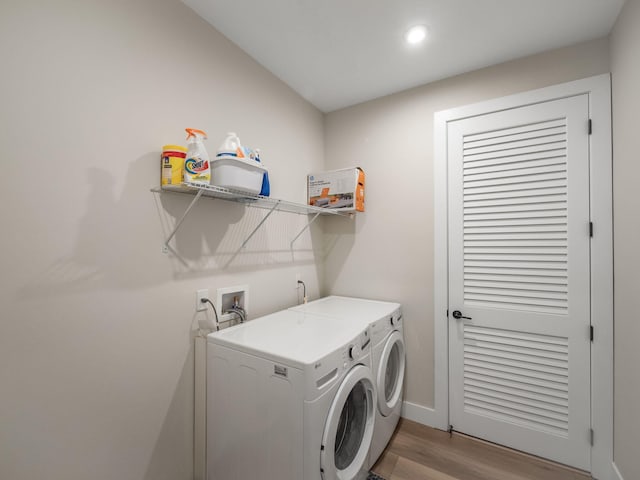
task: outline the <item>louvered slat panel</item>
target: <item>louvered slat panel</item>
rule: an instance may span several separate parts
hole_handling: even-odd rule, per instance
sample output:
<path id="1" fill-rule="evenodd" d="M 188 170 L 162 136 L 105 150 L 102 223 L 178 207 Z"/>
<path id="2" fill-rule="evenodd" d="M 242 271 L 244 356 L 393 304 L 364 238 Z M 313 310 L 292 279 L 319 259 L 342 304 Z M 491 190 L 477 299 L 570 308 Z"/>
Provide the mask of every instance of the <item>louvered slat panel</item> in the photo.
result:
<path id="1" fill-rule="evenodd" d="M 564 128 L 566 124 L 565 118 L 558 118 L 558 119 L 532 123 L 525 125 L 512 127 L 496 130 L 486 131 L 479 133 L 467 134 L 464 138 L 464 142 L 474 142 L 489 139 L 494 139 L 524 133 L 556 128 L 560 127 Z"/>
<path id="2" fill-rule="evenodd" d="M 487 240 L 544 240 L 551 239 L 561 240 L 566 238 L 566 232 L 556 230 L 548 232 L 534 232 L 514 233 L 494 232 L 480 233 L 470 232 L 465 234 L 465 240 L 469 242 Z"/>
<path id="3" fill-rule="evenodd" d="M 469 267 L 484 268 L 523 268 L 533 270 L 535 269 L 547 271 L 552 270 L 559 270 L 566 272 L 564 262 L 537 262 L 533 261 L 525 262 L 517 262 L 512 260 L 498 261 L 478 261 L 470 260 L 466 262 Z"/>
<path id="4" fill-rule="evenodd" d="M 467 170 L 464 175 L 466 182 L 474 182 L 480 180 L 487 180 L 497 178 L 506 178 L 552 172 L 566 172 L 566 166 L 560 157 L 553 162 L 546 162 L 542 165 L 530 165 L 529 162 L 525 163 L 520 162 L 510 165 L 501 165 L 490 168 L 479 168 L 472 170 Z"/>
<path id="5" fill-rule="evenodd" d="M 523 205 L 552 202 L 562 202 L 566 201 L 566 194 L 549 194 L 547 195 L 525 195 L 513 198 L 492 198 L 483 200 L 481 199 L 469 199 L 465 207 L 470 208 L 491 206 L 504 205 Z"/>
<path id="6" fill-rule="evenodd" d="M 490 335 L 491 337 L 498 338 L 502 337 L 505 338 L 519 340 L 525 340 L 532 343 L 554 344 L 563 346 L 567 346 L 567 341 L 565 338 L 553 336 L 543 336 L 533 333 L 518 331 L 512 331 L 497 329 L 492 329 L 491 331 L 487 331 L 484 327 L 478 327 L 471 325 L 467 325 L 465 331 L 470 335 Z"/>
<path id="7" fill-rule="evenodd" d="M 464 154 L 470 156 L 479 154 L 496 153 L 513 150 L 528 149 L 527 151 L 536 148 L 549 145 L 560 146 L 565 144 L 564 133 L 560 134 L 527 138 L 523 136 L 518 139 L 507 141 L 503 141 L 484 146 L 468 147 L 464 145 Z"/>
<path id="8" fill-rule="evenodd" d="M 464 149 L 493 145 L 527 139 L 531 139 L 547 137 L 555 135 L 562 135 L 565 130 L 564 126 L 560 123 L 554 127 L 536 128 L 529 129 L 525 128 L 518 131 L 513 131 L 509 133 L 501 132 L 491 137 L 481 138 L 475 138 L 465 137 Z"/>
<path id="9" fill-rule="evenodd" d="M 568 405 L 563 405 L 556 402 L 550 402 L 547 398 L 540 400 L 527 395 L 519 395 L 514 393 L 510 393 L 504 396 L 505 391 L 488 390 L 482 385 L 472 385 L 467 382 L 467 390 L 469 398 L 473 398 L 486 397 L 492 399 L 497 402 L 502 401 L 504 397 L 510 398 L 510 405 L 519 405 L 523 407 L 529 406 L 543 412 L 548 412 L 553 419 L 557 415 L 561 415 L 560 419 L 566 418 L 568 411 Z"/>
<path id="10" fill-rule="evenodd" d="M 503 367 L 504 361 L 503 359 L 494 357 L 477 354 L 472 352 L 468 352 L 467 364 L 470 366 L 474 366 L 480 368 L 485 368 L 493 363 L 493 367 L 498 370 Z M 557 367 L 546 365 L 537 365 L 537 372 L 560 376 L 564 375 L 562 367 Z M 526 373 L 528 372 L 528 363 L 525 361 L 521 361 L 510 359 L 510 366 L 514 369 L 521 369 L 518 371 Z"/>
<path id="11" fill-rule="evenodd" d="M 566 194 L 566 185 L 562 184 L 555 187 L 530 188 L 519 191 L 491 192 L 485 194 L 481 193 L 468 193 L 468 198 L 465 200 L 470 202 L 484 200 L 507 199 L 516 199 L 522 197 L 539 197 L 543 200 L 545 195 L 553 195 Z"/>
<path id="12" fill-rule="evenodd" d="M 490 233 L 495 230 L 497 232 L 512 232 L 514 233 L 532 231 L 566 232 L 567 228 L 567 224 L 560 218 L 553 220 L 554 217 L 542 217 L 539 223 L 528 223 L 516 222 L 511 219 L 506 225 L 502 225 L 502 221 L 498 221 L 494 218 L 483 220 L 468 221 L 463 225 L 472 231 L 469 233 Z M 483 229 L 490 229 L 485 231 Z"/>
<path id="13" fill-rule="evenodd" d="M 562 177 L 555 178 L 557 179 L 543 180 L 531 180 L 518 183 L 499 185 L 474 186 L 473 188 L 463 188 L 464 195 L 476 195 L 508 193 L 519 192 L 523 194 L 536 194 L 536 190 L 551 188 L 566 187 L 566 178 Z"/>
<path id="14" fill-rule="evenodd" d="M 566 141 L 566 125 L 558 120 L 529 125 L 464 138 L 463 169 L 463 278 L 463 298 L 470 303 L 489 307 L 561 314 L 567 312 L 568 303 L 567 274 L 567 179 L 566 150 L 562 146 Z M 556 148 L 552 156 L 547 153 L 549 144 Z M 501 158 L 485 156 L 492 151 Z M 518 288 L 512 288 L 508 282 L 517 282 Z M 544 249 L 552 249 L 560 253 L 547 253 Z M 548 283 L 552 288 L 543 288 Z M 496 278 L 503 283 L 495 283 Z"/>
<path id="15" fill-rule="evenodd" d="M 465 381 L 472 385 L 481 386 L 485 386 L 489 385 L 493 390 L 508 394 L 534 396 L 545 399 L 550 403 L 562 404 L 564 405 L 569 404 L 566 389 L 556 388 L 561 383 L 547 382 L 543 380 L 529 379 L 525 382 L 511 379 L 471 372 L 470 368 L 465 377 Z M 540 390 L 540 386 L 544 386 L 544 390 Z M 482 370 L 479 366 L 476 370 Z"/>
<path id="16" fill-rule="evenodd" d="M 464 206 L 464 213 L 469 221 L 475 219 L 474 215 L 497 213 L 520 212 L 532 212 L 552 210 L 556 211 L 565 209 L 566 201 L 559 201 L 555 202 L 547 201 L 539 201 L 537 202 L 519 203 L 508 205 L 503 205 L 477 206 L 470 202 L 470 204 Z"/>
<path id="17" fill-rule="evenodd" d="M 483 402 L 473 401 L 469 401 L 464 408 L 468 411 L 480 415 L 490 412 L 495 419 L 507 422 L 521 425 L 528 428 L 564 437 L 568 437 L 567 427 L 565 422 L 560 422 L 542 418 L 538 418 L 515 411 Z"/>
<path id="18" fill-rule="evenodd" d="M 561 284 L 539 283 L 516 283 L 511 281 L 501 280 L 503 281 L 489 280 L 465 280 L 464 281 L 465 286 L 473 287 L 494 288 L 509 288 L 515 290 L 530 290 L 535 289 L 536 291 L 549 292 L 561 292 L 566 293 L 568 289 L 566 285 Z"/>
<path id="19" fill-rule="evenodd" d="M 483 187 L 504 186 L 506 185 L 511 186 L 521 185 L 534 186 L 539 183 L 543 183 L 549 181 L 566 179 L 566 169 L 555 168 L 545 172 L 533 175 L 520 174 L 520 172 L 513 176 L 507 176 L 505 173 L 505 178 L 498 176 L 484 180 L 474 180 L 467 177 L 464 180 L 464 191 L 471 193 L 475 190 Z"/>
<path id="20" fill-rule="evenodd" d="M 478 326 L 464 325 L 464 338 L 463 376 L 464 380 L 464 407 L 467 411 L 534 429 L 564 436 L 568 436 L 568 339 L 559 337 L 511 331 Z"/>
<path id="21" fill-rule="evenodd" d="M 515 388 L 503 385 L 500 383 L 483 381 L 482 383 L 469 378 L 465 383 L 470 387 L 478 387 L 485 388 L 487 383 L 491 383 L 493 391 L 508 395 L 515 397 L 526 397 L 545 402 L 551 405 L 555 405 L 568 408 L 568 399 L 546 394 L 542 394 L 535 388 L 527 385 L 528 389 Z"/>
<path id="22" fill-rule="evenodd" d="M 475 275 L 475 279 L 483 278 L 483 275 L 487 275 L 487 278 L 491 278 L 495 276 L 500 276 L 504 280 L 510 280 L 504 277 L 517 278 L 517 281 L 522 281 L 522 279 L 528 277 L 532 283 L 551 283 L 555 278 L 556 284 L 562 284 L 561 278 L 566 282 L 567 275 L 566 271 L 548 271 L 542 273 L 538 270 L 507 269 L 503 268 L 469 268 L 465 278 L 469 275 Z"/>
<path id="23" fill-rule="evenodd" d="M 483 298 L 479 299 L 470 294 L 469 296 L 464 298 L 471 305 L 496 308 L 530 311 L 534 308 L 537 312 L 542 313 L 561 315 L 566 309 L 567 305 L 544 301 L 536 303 L 529 301 L 507 297 L 500 297 L 492 299 Z"/>
<path id="24" fill-rule="evenodd" d="M 471 253 L 481 253 L 490 254 L 494 253 L 509 254 L 511 253 L 524 255 L 529 254 L 554 254 L 567 255 L 567 249 L 562 247 L 528 247 L 508 246 L 498 249 L 491 247 L 480 247 L 468 246 L 463 249 L 464 254 Z"/>
<path id="25" fill-rule="evenodd" d="M 544 155 L 530 155 L 525 158 L 524 156 L 516 157 L 506 157 L 478 162 L 467 165 L 467 170 L 463 174 L 468 176 L 499 171 L 521 170 L 525 168 L 533 168 L 564 164 L 564 149 L 554 154 Z"/>
<path id="26" fill-rule="evenodd" d="M 562 209 L 550 209 L 548 210 L 536 210 L 524 212 L 502 212 L 490 213 L 466 214 L 464 220 L 467 221 L 474 221 L 476 222 L 488 220 L 502 220 L 519 219 L 523 220 L 530 219 L 543 219 L 551 217 L 562 219 L 562 214 L 566 211 Z"/>
<path id="27" fill-rule="evenodd" d="M 567 258 L 566 254 L 529 254 L 501 252 L 497 251 L 498 252 L 486 253 L 464 253 L 464 258 L 469 260 L 480 261 L 508 261 L 506 260 L 514 261 L 518 260 L 523 261 L 533 261 L 556 262 L 566 262 Z"/>
<path id="28" fill-rule="evenodd" d="M 518 289 L 494 287 L 485 288 L 479 287 L 469 286 L 465 288 L 472 294 L 481 295 L 491 295 L 507 296 L 521 298 L 542 298 L 546 300 L 563 300 L 566 296 L 566 292 L 554 292 L 545 290 Z"/>
<path id="29" fill-rule="evenodd" d="M 539 372 L 533 372 L 526 369 L 526 376 L 512 367 L 506 366 L 502 363 L 495 365 L 488 363 L 484 363 L 481 365 L 474 365 L 471 360 L 465 366 L 465 378 L 474 378 L 479 381 L 489 383 L 494 382 L 498 383 L 503 382 L 518 386 L 523 389 L 528 385 L 535 387 L 539 392 L 541 386 L 547 395 L 552 395 L 554 392 L 558 397 L 566 398 L 568 391 L 567 380 L 566 378 L 562 381 L 545 378 L 540 378 Z"/>
<path id="30" fill-rule="evenodd" d="M 476 170 L 500 167 L 509 168 L 517 167 L 519 165 L 529 165 L 534 166 L 538 164 L 552 163 L 553 164 L 557 163 L 558 159 L 563 159 L 566 154 L 566 149 L 563 148 L 559 149 L 555 149 L 542 152 L 537 152 L 515 155 L 508 153 L 501 156 L 490 157 L 482 160 L 476 160 L 465 165 L 466 173 L 471 174 Z"/>
<path id="31" fill-rule="evenodd" d="M 562 409 L 554 409 L 552 405 L 546 405 L 548 408 L 537 407 L 536 402 L 530 401 L 525 404 L 513 400 L 519 400 L 519 397 L 509 397 L 508 401 L 493 392 L 474 388 L 466 388 L 466 395 L 467 399 L 483 401 L 498 406 L 504 407 L 512 410 L 516 410 L 529 415 L 535 415 L 547 419 L 562 421 L 566 421 L 568 412 L 563 414 Z"/>
<path id="32" fill-rule="evenodd" d="M 497 151 L 493 151 L 482 153 L 478 153 L 465 155 L 464 159 L 465 163 L 472 163 L 478 161 L 502 158 L 511 158 L 517 156 L 531 155 L 532 154 L 547 155 L 552 152 L 560 152 L 566 149 L 566 142 L 553 142 L 541 144 Z"/>
<path id="33" fill-rule="evenodd" d="M 567 361 L 568 355 L 560 353 L 554 353 L 537 349 L 528 349 L 524 347 L 517 348 L 502 344 L 491 344 L 488 342 L 483 342 L 473 341 L 469 344 L 466 340 L 464 351 L 481 355 L 490 355 L 497 358 L 511 359 L 525 362 L 529 362 L 541 365 L 560 367 Z"/>
<path id="34" fill-rule="evenodd" d="M 473 230 L 468 233 L 490 233 L 495 230 L 499 232 L 514 232 L 541 231 L 556 232 L 561 231 L 566 232 L 568 226 L 561 217 L 547 217 L 540 218 L 539 223 L 519 221 L 525 219 L 507 219 L 506 225 L 502 223 L 506 220 L 502 218 L 479 218 L 472 220 L 467 220 L 463 225 L 468 229 Z M 468 218 L 474 218 L 472 213 Z M 483 229 L 490 229 L 484 232 Z M 540 210 L 533 210 L 534 212 Z"/>
<path id="35" fill-rule="evenodd" d="M 529 276 L 519 277 L 511 275 L 506 276 L 497 274 L 490 275 L 482 274 L 475 274 L 471 273 L 464 276 L 463 281 L 471 285 L 477 285 L 478 283 L 487 284 L 496 283 L 500 285 L 508 284 L 513 285 L 512 288 L 516 288 L 520 284 L 525 289 L 540 289 L 543 285 L 547 288 L 557 291 L 567 291 L 566 276 L 551 277 L 546 275 L 543 280 L 538 277 L 533 277 Z"/>
<path id="36" fill-rule="evenodd" d="M 525 247 L 563 247 L 567 244 L 561 240 L 530 240 L 514 242 L 512 241 L 498 241 L 494 240 L 488 241 L 482 241 L 475 240 L 464 242 L 464 248 L 469 247 L 499 247 L 497 248 L 518 246 Z"/>
<path id="37" fill-rule="evenodd" d="M 502 226 L 517 226 L 528 225 L 532 226 L 537 225 L 541 226 L 548 225 L 566 225 L 566 219 L 561 216 L 553 216 L 549 217 L 545 217 L 538 219 L 535 221 L 520 218 L 510 219 L 502 219 L 498 220 L 494 219 L 485 220 L 479 219 L 463 221 L 463 226 L 467 227 Z M 517 245 L 512 248 L 518 248 Z"/>

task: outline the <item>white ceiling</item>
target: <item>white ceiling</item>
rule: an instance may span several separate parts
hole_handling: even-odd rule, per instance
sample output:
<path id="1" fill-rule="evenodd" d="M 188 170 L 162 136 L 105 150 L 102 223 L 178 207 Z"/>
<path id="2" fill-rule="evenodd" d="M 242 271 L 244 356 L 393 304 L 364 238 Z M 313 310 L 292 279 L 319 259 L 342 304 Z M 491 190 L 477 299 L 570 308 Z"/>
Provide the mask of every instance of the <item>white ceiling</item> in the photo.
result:
<path id="1" fill-rule="evenodd" d="M 462 73 L 524 56 L 605 36 L 609 33 L 625 0 L 182 0 L 202 17 L 261 64 L 321 110 L 327 112 Z M 427 41 L 418 47 L 405 44 L 403 37 L 406 30 L 415 24 L 425 24 L 429 30 Z"/>

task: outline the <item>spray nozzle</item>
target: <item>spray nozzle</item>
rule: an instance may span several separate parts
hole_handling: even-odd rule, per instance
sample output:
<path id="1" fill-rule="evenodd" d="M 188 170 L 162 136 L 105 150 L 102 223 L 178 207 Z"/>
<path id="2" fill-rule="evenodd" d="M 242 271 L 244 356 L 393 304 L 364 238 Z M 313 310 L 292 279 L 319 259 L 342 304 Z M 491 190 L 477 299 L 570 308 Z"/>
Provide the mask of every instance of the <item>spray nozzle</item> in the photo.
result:
<path id="1" fill-rule="evenodd" d="M 198 138 L 199 137 L 203 139 L 207 139 L 207 135 L 204 131 L 197 129 L 190 128 L 187 128 L 184 130 L 188 133 L 187 140 L 193 137 Z"/>

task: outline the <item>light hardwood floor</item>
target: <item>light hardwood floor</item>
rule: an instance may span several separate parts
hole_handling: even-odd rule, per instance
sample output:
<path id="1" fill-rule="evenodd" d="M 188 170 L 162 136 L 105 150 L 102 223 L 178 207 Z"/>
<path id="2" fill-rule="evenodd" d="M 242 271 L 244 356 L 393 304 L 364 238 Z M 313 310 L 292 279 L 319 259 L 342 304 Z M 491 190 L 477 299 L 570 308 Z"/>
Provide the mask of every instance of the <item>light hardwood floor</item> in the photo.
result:
<path id="1" fill-rule="evenodd" d="M 455 433 L 451 436 L 446 432 L 430 428 L 402 418 L 398 427 L 387 448 L 373 468 L 373 472 L 389 480 L 589 480 L 591 477 L 585 473 L 515 451 Z"/>

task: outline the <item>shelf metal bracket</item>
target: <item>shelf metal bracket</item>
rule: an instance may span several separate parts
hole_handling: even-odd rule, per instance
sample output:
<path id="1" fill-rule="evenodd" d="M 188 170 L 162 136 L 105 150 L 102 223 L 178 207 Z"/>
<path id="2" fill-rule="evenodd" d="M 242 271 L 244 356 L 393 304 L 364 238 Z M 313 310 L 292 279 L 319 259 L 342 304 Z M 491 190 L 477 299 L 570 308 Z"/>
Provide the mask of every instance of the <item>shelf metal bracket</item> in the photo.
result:
<path id="1" fill-rule="evenodd" d="M 269 217 L 277 209 L 279 202 L 278 200 L 264 217 L 247 237 L 226 263 L 224 268 L 227 268 L 236 257 L 242 249 L 246 246 L 249 241 L 260 228 L 266 221 Z"/>
<path id="2" fill-rule="evenodd" d="M 167 245 L 164 246 L 166 247 L 168 252 L 170 252 L 187 268 L 189 268 L 189 265 L 175 249 L 171 246 L 167 244 Z"/>
<path id="3" fill-rule="evenodd" d="M 275 211 L 279 204 L 279 200 L 278 202 L 273 205 L 273 206 L 265 216 L 258 224 L 250 234 L 249 234 L 240 247 L 239 250 L 243 249 L 254 235 L 266 221 L 274 211 Z"/>
<path id="4" fill-rule="evenodd" d="M 290 244 L 290 248 L 292 248 L 295 242 L 311 225 L 318 217 L 321 213 L 316 213 L 314 216 L 300 232 L 291 240 Z"/>
<path id="5" fill-rule="evenodd" d="M 175 235 L 183 222 L 191 210 L 195 205 L 201 197 L 205 190 L 199 190 L 196 194 L 194 198 L 185 211 L 182 216 L 177 222 L 173 230 L 169 235 L 165 241 L 165 247 L 170 250 L 173 251 L 169 244 L 169 243 Z"/>

